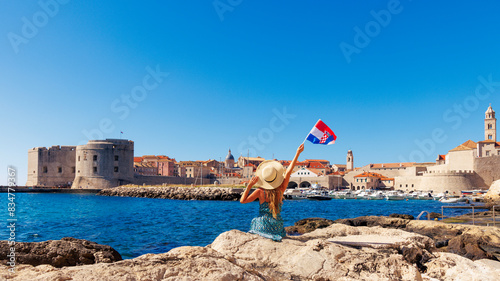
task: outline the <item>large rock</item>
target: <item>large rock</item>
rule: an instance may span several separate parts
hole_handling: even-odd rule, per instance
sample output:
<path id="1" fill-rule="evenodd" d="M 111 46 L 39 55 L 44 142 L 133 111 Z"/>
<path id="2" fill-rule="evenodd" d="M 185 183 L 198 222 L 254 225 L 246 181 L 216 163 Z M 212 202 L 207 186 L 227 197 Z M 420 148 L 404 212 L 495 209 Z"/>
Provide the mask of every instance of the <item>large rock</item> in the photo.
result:
<path id="1" fill-rule="evenodd" d="M 457 255 L 449 253 L 434 253 L 435 258 L 426 264 L 427 268 L 426 273 L 424 276 L 430 278 L 425 280 L 442 280 L 446 281 L 450 280 L 459 280 L 463 281 L 470 280 L 479 280 L 483 281 L 492 280 L 499 280 L 500 272 L 500 262 L 484 259 L 473 261 Z"/>
<path id="2" fill-rule="evenodd" d="M 377 216 L 363 216 L 355 218 L 339 219 L 334 222 L 348 225 L 353 226 L 380 226 L 386 228 L 405 228 L 406 226 L 411 220 L 407 219 L 397 218 L 393 217 Z"/>
<path id="3" fill-rule="evenodd" d="M 280 243 L 255 235 L 234 230 L 222 233 L 208 247 L 180 247 L 163 254 L 147 254 L 134 259 L 121 261 L 109 264 L 104 263 L 71 267 L 56 268 L 48 265 L 17 265 L 15 274 L 8 273 L 6 266 L 0 265 L 0 279 L 20 280 L 204 280 L 374 280 L 497 280 L 500 263 L 489 260 L 472 261 L 450 253 L 435 253 L 433 240 L 428 237 L 398 229 L 386 229 L 379 227 L 355 227 L 339 224 L 332 225 L 300 236 L 287 237 Z"/>
<path id="4" fill-rule="evenodd" d="M 334 223 L 334 221 L 326 219 L 320 218 L 306 218 L 308 219 L 303 219 L 298 221 L 292 226 L 286 227 L 285 229 L 288 234 L 294 235 L 299 234 L 303 234 L 314 231 L 315 230 L 319 228 L 324 228 L 329 226 Z"/>
<path id="5" fill-rule="evenodd" d="M 433 239 L 437 248 L 438 246 L 441 251 L 446 251 L 464 256 L 473 260 L 484 259 L 500 260 L 500 229 L 495 227 L 491 227 L 456 224 L 450 224 L 436 221 L 420 220 L 409 220 L 394 218 L 371 216 L 366 216 L 350 219 L 339 219 L 334 222 L 354 226 L 380 226 L 386 228 L 391 228 L 402 229 L 406 231 L 423 235 Z"/>
<path id="6" fill-rule="evenodd" d="M 488 191 L 485 195 L 484 198 L 485 202 L 490 203 L 496 204 L 500 204 L 500 180 L 497 180 L 493 182 Z"/>
<path id="7" fill-rule="evenodd" d="M 16 264 L 36 265 L 47 264 L 56 267 L 70 266 L 100 263 L 110 263 L 122 260 L 121 255 L 111 247 L 106 245 L 101 245 L 94 242 L 72 238 L 63 238 L 60 240 L 52 240 L 41 242 L 16 242 L 14 246 L 15 250 Z M 3 266 L 8 263 L 7 256 L 10 252 L 11 247 L 7 241 L 0 241 L 0 261 Z"/>

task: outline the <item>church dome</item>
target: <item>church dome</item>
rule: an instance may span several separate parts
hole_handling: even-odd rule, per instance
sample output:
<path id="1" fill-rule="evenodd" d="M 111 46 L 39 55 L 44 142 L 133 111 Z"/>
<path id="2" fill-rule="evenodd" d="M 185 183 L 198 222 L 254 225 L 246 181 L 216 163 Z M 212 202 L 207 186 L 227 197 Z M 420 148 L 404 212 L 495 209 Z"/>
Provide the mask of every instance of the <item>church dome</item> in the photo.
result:
<path id="1" fill-rule="evenodd" d="M 233 160 L 234 162 L 234 158 L 232 154 L 231 155 L 231 151 L 230 148 L 228 154 L 225 159 L 228 160 Z"/>

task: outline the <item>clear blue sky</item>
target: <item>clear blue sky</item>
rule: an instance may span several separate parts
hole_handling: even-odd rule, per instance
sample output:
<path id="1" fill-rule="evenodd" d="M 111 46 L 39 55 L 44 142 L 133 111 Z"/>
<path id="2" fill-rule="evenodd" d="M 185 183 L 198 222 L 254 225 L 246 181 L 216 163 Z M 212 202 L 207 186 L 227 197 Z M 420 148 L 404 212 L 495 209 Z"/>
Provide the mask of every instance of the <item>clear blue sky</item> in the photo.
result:
<path id="1" fill-rule="evenodd" d="M 118 138 L 123 130 L 122 137 L 135 141 L 135 155 L 162 154 L 181 160 L 223 159 L 231 147 L 236 158 L 251 149 L 252 155 L 289 160 L 319 117 L 338 135 L 337 144 L 326 146 L 307 144 L 301 159 L 320 158 L 336 163 L 345 163 L 347 149 L 353 149 L 356 167 L 372 163 L 410 161 L 431 161 L 468 139 L 482 141 L 484 113 L 490 103 L 500 111 L 500 40 L 499 1 L 327 1 L 274 3 L 267 1 L 226 0 L 214 1 L 60 1 L 64 3 L 42 0 L 46 7 L 35 1 L 1 1 L 0 6 L 0 81 L 2 129 L 0 160 L 0 185 L 7 182 L 7 165 L 18 167 L 20 185 L 26 182 L 28 148 L 42 146 L 83 144 L 89 139 L 84 132 L 94 132 L 90 137 Z M 434 129 L 438 136 L 419 145 L 423 140 L 432 138 Z M 156 72 L 156 80 L 150 79 L 149 72 Z M 257 145 L 249 143 L 249 138 L 257 138 Z"/>

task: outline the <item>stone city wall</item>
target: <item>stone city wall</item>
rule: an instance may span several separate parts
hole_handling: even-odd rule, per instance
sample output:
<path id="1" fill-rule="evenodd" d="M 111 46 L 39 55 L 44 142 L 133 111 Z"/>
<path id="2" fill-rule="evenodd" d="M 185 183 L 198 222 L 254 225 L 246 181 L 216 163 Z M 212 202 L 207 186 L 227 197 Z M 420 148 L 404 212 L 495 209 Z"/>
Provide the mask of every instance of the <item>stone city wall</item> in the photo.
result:
<path id="1" fill-rule="evenodd" d="M 476 158 L 474 165 L 474 170 L 477 174 L 480 177 L 474 181 L 474 185 L 479 188 L 484 189 L 488 189 L 494 181 L 500 179 L 500 156 L 496 155 L 493 156 Z"/>

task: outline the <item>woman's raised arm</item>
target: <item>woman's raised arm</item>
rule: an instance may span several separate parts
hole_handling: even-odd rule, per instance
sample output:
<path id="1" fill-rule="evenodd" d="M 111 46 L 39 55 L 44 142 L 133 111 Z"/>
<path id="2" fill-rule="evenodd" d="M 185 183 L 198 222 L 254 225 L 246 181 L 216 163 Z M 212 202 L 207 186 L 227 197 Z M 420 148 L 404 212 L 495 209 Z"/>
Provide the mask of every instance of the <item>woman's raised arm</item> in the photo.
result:
<path id="1" fill-rule="evenodd" d="M 302 143 L 298 148 L 296 153 L 292 161 L 288 167 L 285 173 L 284 181 L 283 184 L 285 190 L 286 188 L 286 187 L 288 184 L 290 177 L 293 172 L 294 166 L 295 166 L 299 156 L 303 151 L 304 149 L 304 144 Z"/>
<path id="2" fill-rule="evenodd" d="M 260 190 L 259 189 L 255 190 L 249 197 L 249 192 L 253 186 L 257 183 L 259 179 L 258 176 L 254 176 L 250 181 L 240 199 L 240 202 L 244 204 L 247 203 L 252 202 L 258 198 L 259 198 L 260 194 Z"/>

